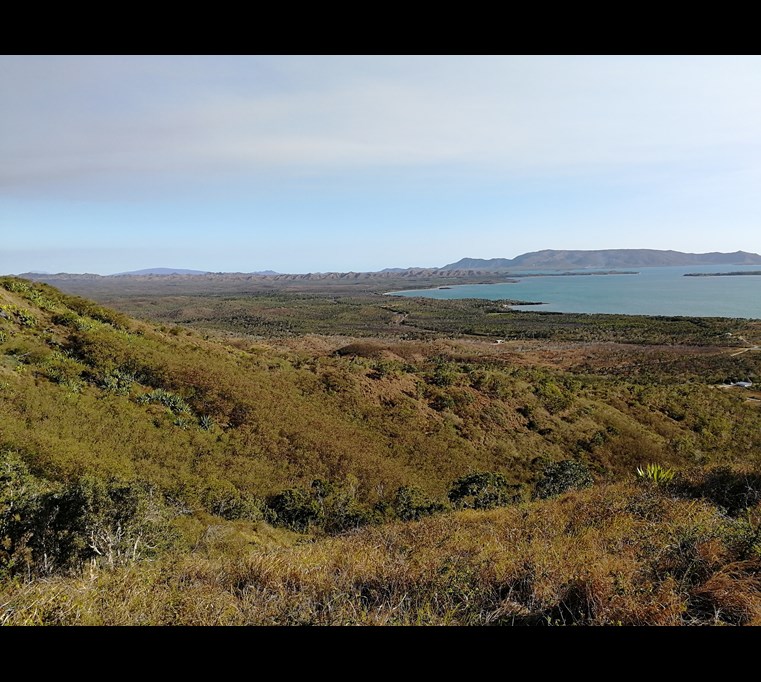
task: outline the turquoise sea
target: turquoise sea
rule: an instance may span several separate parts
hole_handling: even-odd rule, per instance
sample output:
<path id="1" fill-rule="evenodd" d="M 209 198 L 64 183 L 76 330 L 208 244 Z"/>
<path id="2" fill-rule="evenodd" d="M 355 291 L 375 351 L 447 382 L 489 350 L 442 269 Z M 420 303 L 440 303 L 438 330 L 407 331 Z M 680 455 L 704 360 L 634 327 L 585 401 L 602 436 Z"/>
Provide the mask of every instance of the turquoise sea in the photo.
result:
<path id="1" fill-rule="evenodd" d="M 537 302 L 541 301 L 543 305 L 515 306 L 516 309 L 561 312 L 601 313 L 748 318 L 761 318 L 761 276 L 684 277 L 685 273 L 705 273 L 751 271 L 761 271 L 761 266 L 745 266 L 723 265 L 638 268 L 620 268 L 637 274 L 565 276 L 541 276 L 521 278 L 516 283 L 472 284 L 432 289 L 389 292 L 390 295 L 427 297 L 441 299 L 477 298 L 495 300 L 507 299 Z M 516 271 L 515 275 L 524 274 L 530 271 Z M 591 269 L 574 272 L 595 272 Z M 508 274 L 503 277 L 508 280 L 512 275 Z"/>

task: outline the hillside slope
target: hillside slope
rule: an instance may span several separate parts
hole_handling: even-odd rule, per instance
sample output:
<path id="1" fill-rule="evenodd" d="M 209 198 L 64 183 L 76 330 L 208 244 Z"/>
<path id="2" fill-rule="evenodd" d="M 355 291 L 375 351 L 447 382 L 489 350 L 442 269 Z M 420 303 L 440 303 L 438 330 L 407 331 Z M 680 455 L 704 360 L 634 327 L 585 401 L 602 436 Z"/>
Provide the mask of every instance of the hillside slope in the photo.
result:
<path id="1" fill-rule="evenodd" d="M 759 404 L 742 391 L 711 386 L 700 377 L 723 371 L 728 358 L 756 382 L 761 374 L 757 353 L 728 356 L 725 349 L 638 351 L 594 346 L 587 355 L 543 354 L 464 341 L 307 340 L 287 346 L 241 340 L 213 341 L 180 327 L 158 328 L 42 284 L 0 277 L 0 566 L 1 622 L 182 623 L 409 622 L 679 622 L 685 612 L 695 621 L 757 622 L 758 521 L 738 516 L 761 497 Z M 578 494 L 567 502 L 526 502 L 554 485 L 627 480 L 648 461 L 681 469 L 730 465 L 714 474 L 681 479 L 675 498 L 618 488 Z M 540 566 L 540 556 L 565 556 L 571 546 L 586 548 L 573 562 Z M 630 564 L 618 566 L 629 527 L 638 537 Z M 518 503 L 508 511 L 443 513 L 463 506 L 484 507 Z M 299 546 L 298 540 L 340 534 L 370 525 L 356 534 Z M 648 589 L 661 606 L 649 610 L 638 596 Z M 745 590 L 739 604 L 722 595 L 729 589 Z M 98 569 L 100 578 L 83 586 L 80 575 Z M 517 555 L 509 539 L 528 532 Z M 506 541 L 484 556 L 495 533 Z M 678 500 L 708 497 L 708 507 Z M 413 526 L 408 522 L 433 513 L 437 518 Z M 406 594 L 412 600 L 400 609 L 393 605 Z M 208 604 L 205 616 L 191 604 Z M 399 550 L 375 552 L 384 543 Z M 588 574 L 566 573 L 587 565 Z"/>
<path id="2" fill-rule="evenodd" d="M 476 348 L 427 342 L 356 343 L 335 353 L 317 354 L 278 350 L 264 342 L 221 345 L 175 327 L 168 333 L 40 284 L 5 279 L 0 294 L 3 309 L 0 375 L 2 382 L 2 446 L 20 451 L 32 465 L 64 479 L 92 469 L 103 475 L 143 477 L 179 495 L 217 483 L 260 495 L 319 477 L 341 482 L 347 476 L 357 476 L 360 496 L 372 503 L 402 484 L 414 483 L 441 495 L 451 480 L 475 469 L 501 470 L 517 481 L 532 480 L 538 459 L 560 459 L 576 452 L 604 473 L 621 471 L 646 458 L 678 463 L 699 455 L 718 461 L 744 457 L 760 445 L 756 407 L 735 394 L 691 382 L 673 386 L 576 373 L 526 364 L 513 352 L 484 356 Z"/>
<path id="3" fill-rule="evenodd" d="M 728 517 L 712 498 L 646 484 L 626 483 L 593 488 L 552 499 L 488 511 L 467 510 L 414 522 L 388 524 L 337 537 L 293 545 L 274 544 L 259 527 L 229 524 L 199 538 L 192 552 L 175 553 L 152 562 L 79 576 L 50 578 L 43 582 L 0 585 L 0 624 L 105 625 L 631 625 L 761 625 L 761 545 L 758 540 L 758 515 Z"/>

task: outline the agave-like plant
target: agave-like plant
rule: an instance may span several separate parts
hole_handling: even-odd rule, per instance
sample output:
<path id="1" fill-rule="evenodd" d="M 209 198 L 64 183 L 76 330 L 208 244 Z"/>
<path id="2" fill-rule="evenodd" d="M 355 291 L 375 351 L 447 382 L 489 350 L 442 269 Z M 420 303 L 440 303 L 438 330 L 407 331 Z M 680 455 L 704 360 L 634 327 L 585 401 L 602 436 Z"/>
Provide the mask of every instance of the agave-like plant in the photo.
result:
<path id="1" fill-rule="evenodd" d="M 674 470 L 662 467 L 661 465 L 652 463 L 647 465 L 645 468 L 637 467 L 637 475 L 641 478 L 654 482 L 656 485 L 667 484 L 673 479 L 675 474 Z"/>

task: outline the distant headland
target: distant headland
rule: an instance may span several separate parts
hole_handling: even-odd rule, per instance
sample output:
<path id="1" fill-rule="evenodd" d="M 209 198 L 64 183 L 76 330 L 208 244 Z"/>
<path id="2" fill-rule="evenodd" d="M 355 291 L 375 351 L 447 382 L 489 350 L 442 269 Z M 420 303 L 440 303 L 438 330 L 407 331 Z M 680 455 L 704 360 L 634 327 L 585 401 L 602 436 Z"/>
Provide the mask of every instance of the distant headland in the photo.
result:
<path id="1" fill-rule="evenodd" d="M 742 251 L 731 253 L 714 252 L 698 254 L 667 250 L 637 249 L 610 249 L 606 250 L 544 250 L 522 254 L 512 259 L 500 258 L 485 259 L 473 258 L 464 258 L 454 263 L 443 266 L 443 270 L 477 270 L 500 271 L 517 269 L 540 268 L 552 269 L 569 268 L 587 268 L 650 267 L 704 265 L 761 265 L 761 255 Z"/>

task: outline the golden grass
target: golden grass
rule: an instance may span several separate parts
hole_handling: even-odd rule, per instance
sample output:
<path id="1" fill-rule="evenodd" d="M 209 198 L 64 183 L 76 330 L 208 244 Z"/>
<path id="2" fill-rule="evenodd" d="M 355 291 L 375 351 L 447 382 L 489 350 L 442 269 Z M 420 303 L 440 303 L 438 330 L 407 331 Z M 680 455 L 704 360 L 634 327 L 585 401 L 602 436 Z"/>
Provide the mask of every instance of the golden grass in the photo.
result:
<path id="1" fill-rule="evenodd" d="M 239 521 L 234 531 L 206 533 L 195 550 L 115 571 L 97 570 L 75 578 L 59 578 L 22 585 L 6 585 L 0 592 L 0 623 L 33 624 L 335 625 L 360 624 L 386 625 L 451 624 L 603 625 L 758 624 L 761 611 L 760 558 L 740 559 L 733 522 L 708 503 L 675 498 L 653 488 L 618 483 L 577 492 L 555 499 L 484 512 L 463 511 L 403 524 L 388 524 L 313 542 L 299 542 L 296 535 L 269 542 L 256 542 L 266 527 L 260 523 L 258 530 Z"/>

